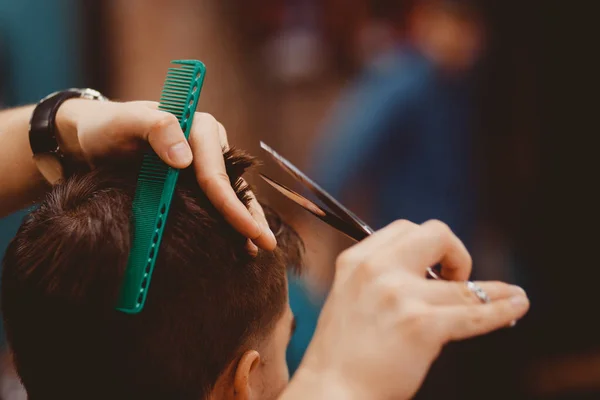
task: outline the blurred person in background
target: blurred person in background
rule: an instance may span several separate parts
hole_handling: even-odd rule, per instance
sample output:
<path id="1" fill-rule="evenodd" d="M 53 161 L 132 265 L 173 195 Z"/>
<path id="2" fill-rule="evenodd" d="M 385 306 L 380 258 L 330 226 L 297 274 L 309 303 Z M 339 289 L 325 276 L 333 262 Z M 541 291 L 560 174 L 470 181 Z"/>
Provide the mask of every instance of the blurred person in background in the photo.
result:
<path id="1" fill-rule="evenodd" d="M 325 127 L 312 156 L 313 173 L 317 181 L 335 197 L 355 208 L 375 227 L 381 227 L 398 217 L 419 221 L 435 218 L 446 220 L 464 241 L 469 242 L 475 205 L 473 184 L 470 178 L 471 164 L 471 125 L 473 121 L 473 107 L 469 97 L 471 72 L 480 52 L 482 41 L 482 27 L 479 17 L 471 6 L 461 2 L 445 0 L 412 1 L 379 1 L 373 6 L 378 15 L 363 31 L 359 53 L 365 56 L 365 67 L 357 78 L 343 93 Z"/>
<path id="2" fill-rule="evenodd" d="M 482 48 L 483 28 L 480 16 L 474 6 L 460 1 L 440 0 L 370 1 L 371 17 L 359 22 L 358 34 L 354 36 L 354 57 L 362 67 L 357 77 L 342 93 L 315 144 L 308 161 L 311 176 L 333 196 L 354 210 L 376 229 L 400 217 L 422 222 L 435 217 L 446 221 L 462 240 L 469 244 L 474 228 L 475 190 L 471 175 L 471 135 L 474 112 L 470 97 L 470 82 L 473 70 Z M 310 339 L 310 329 L 317 317 L 318 303 L 311 302 L 310 287 L 315 282 L 308 282 L 308 288 L 290 288 L 291 306 L 297 315 L 299 332 L 307 332 L 294 338 L 287 353 L 291 371 L 297 366 Z M 320 246 L 323 251 L 335 253 L 338 246 L 324 241 Z"/>

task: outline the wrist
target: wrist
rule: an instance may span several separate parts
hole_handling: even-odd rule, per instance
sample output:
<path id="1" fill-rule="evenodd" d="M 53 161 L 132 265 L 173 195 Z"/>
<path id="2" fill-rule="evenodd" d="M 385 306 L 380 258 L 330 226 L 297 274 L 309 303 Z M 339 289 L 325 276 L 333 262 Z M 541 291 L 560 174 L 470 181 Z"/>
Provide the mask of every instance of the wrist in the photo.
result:
<path id="1" fill-rule="evenodd" d="M 296 400 L 308 398 L 318 400 L 334 399 L 355 400 L 377 400 L 373 393 L 366 389 L 359 388 L 354 385 L 349 385 L 343 377 L 332 371 L 313 371 L 306 367 L 300 366 L 286 390 L 279 399 L 282 400 Z"/>
<path id="2" fill-rule="evenodd" d="M 86 106 L 86 102 L 91 100 L 79 98 L 73 98 L 67 100 L 61 104 L 57 111 L 55 123 L 56 133 L 56 137 L 62 152 L 66 155 L 77 160 L 84 160 L 83 152 L 82 152 L 78 137 L 77 117 L 80 113 L 81 108 Z"/>
<path id="3" fill-rule="evenodd" d="M 92 89 L 77 89 L 73 88 L 52 93 L 41 100 L 35 107 L 31 115 L 29 126 L 29 141 L 35 163 L 42 174 L 49 183 L 54 184 L 67 176 L 74 171 L 74 166 L 85 160 L 78 138 L 78 126 L 87 111 L 89 115 L 88 104 L 73 99 L 83 99 L 105 100 L 104 96 Z"/>

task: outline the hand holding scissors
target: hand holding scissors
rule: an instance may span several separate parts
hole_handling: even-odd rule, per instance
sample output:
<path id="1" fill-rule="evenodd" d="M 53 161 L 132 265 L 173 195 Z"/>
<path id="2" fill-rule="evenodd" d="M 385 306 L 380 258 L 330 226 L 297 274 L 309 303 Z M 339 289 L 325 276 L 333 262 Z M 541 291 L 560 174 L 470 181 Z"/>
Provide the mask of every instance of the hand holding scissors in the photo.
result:
<path id="1" fill-rule="evenodd" d="M 328 208 L 319 206 L 296 192 L 263 175 L 264 179 L 278 191 L 328 224 L 359 242 L 343 252 L 337 257 L 335 279 L 319 320 L 318 326 L 300 367 L 290 385 L 280 399 L 291 400 L 310 398 L 379 399 L 412 398 L 422 382 L 430 366 L 446 343 L 484 334 L 512 324 L 527 312 L 530 305 L 522 288 L 499 282 L 466 282 L 471 271 L 471 257 L 462 243 L 443 222 L 432 220 L 420 225 L 404 220 L 396 221 L 376 232 L 333 198 L 287 160 L 262 143 L 263 147 L 281 167 L 314 193 Z M 443 265 L 440 273 L 435 272 L 431 267 L 438 264 Z"/>
<path id="2" fill-rule="evenodd" d="M 316 183 L 294 165 L 263 142 L 261 142 L 261 148 L 267 152 L 274 160 L 280 166 L 289 174 L 315 195 L 327 207 L 321 207 L 293 190 L 261 173 L 261 176 L 267 183 L 289 199 L 337 230 L 355 240 L 360 241 L 373 234 L 374 230 L 370 227 L 357 216 L 329 194 Z M 487 293 L 477 284 L 471 281 L 466 281 L 466 288 L 472 293 L 483 303 L 489 303 L 490 299 Z M 438 280 L 442 279 L 442 272 L 437 272 L 431 267 L 427 267 L 426 272 L 430 278 Z"/>

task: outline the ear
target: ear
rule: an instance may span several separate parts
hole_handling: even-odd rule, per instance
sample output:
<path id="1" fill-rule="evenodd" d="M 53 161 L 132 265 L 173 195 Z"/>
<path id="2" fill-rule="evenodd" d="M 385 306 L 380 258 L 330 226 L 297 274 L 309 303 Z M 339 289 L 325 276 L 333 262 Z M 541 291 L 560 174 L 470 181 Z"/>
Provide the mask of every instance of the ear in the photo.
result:
<path id="1" fill-rule="evenodd" d="M 255 350 L 247 350 L 242 356 L 238 362 L 234 376 L 233 386 L 235 397 L 242 400 L 249 400 L 253 398 L 253 390 L 254 392 L 254 398 L 259 393 L 257 386 L 260 382 L 256 375 L 260 364 L 260 354 Z"/>

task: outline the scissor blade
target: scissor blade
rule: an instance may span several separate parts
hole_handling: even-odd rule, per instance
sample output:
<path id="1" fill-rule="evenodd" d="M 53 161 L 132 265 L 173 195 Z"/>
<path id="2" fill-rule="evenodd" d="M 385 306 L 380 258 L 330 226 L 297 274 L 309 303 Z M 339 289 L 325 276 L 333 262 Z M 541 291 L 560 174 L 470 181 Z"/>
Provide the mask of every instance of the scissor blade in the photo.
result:
<path id="1" fill-rule="evenodd" d="M 271 186 L 288 198 L 301 206 L 315 215 L 321 217 L 326 215 L 325 211 L 320 208 L 313 202 L 307 199 L 291 189 L 277 182 L 265 175 L 261 173 L 260 176 L 265 181 Z"/>
<path id="2" fill-rule="evenodd" d="M 261 148 L 271 155 L 276 162 L 284 169 L 308 188 L 322 201 L 335 212 L 339 213 L 340 216 L 325 211 L 313 202 L 307 199 L 296 192 L 284 186 L 261 174 L 262 178 L 273 187 L 281 193 L 339 231 L 356 240 L 359 241 L 372 234 L 374 230 L 361 220 L 354 214 L 336 200 L 317 184 L 309 178 L 289 161 L 280 155 L 267 145 L 261 141 Z M 427 273 L 430 278 L 438 280 L 443 278 L 431 268 L 427 268 Z"/>
<path id="3" fill-rule="evenodd" d="M 345 207 L 301 171 L 294 165 L 276 152 L 268 145 L 261 141 L 260 144 L 262 149 L 269 153 L 273 158 L 281 167 L 298 180 L 309 189 L 335 213 L 338 214 L 338 218 L 342 219 L 347 219 L 347 223 L 362 231 L 368 235 L 372 234 L 374 230 L 361 220 L 353 213 Z"/>
<path id="4" fill-rule="evenodd" d="M 357 229 L 354 225 L 350 224 L 333 214 L 322 209 L 313 202 L 307 199 L 293 190 L 277 182 L 261 173 L 260 175 L 262 179 L 275 189 L 286 197 L 302 207 L 306 210 L 342 233 L 357 241 L 364 239 L 368 234 L 361 230 Z"/>
<path id="5" fill-rule="evenodd" d="M 291 189 L 277 182 L 261 173 L 260 175 L 262 179 L 275 189 L 286 197 L 291 200 L 335 229 L 353 239 L 359 242 L 371 234 L 359 229 L 355 225 L 350 224 L 333 214 L 322 209 L 317 205 Z M 427 268 L 427 272 L 430 278 L 438 280 L 443 278 L 431 268 Z"/>

